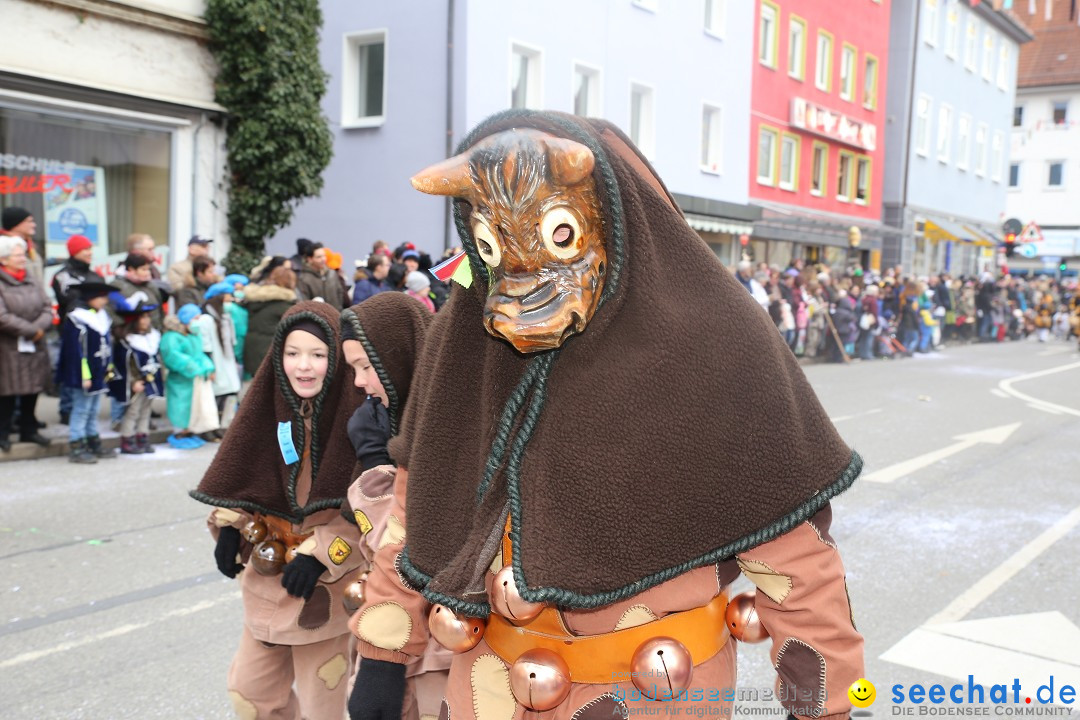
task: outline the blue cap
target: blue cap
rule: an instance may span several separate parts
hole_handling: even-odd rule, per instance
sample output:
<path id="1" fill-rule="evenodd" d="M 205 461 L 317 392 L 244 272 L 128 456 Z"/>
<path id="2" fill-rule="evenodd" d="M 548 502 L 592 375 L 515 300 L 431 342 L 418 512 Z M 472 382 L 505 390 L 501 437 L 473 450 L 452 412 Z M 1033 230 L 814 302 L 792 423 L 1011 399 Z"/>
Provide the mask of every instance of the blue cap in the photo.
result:
<path id="1" fill-rule="evenodd" d="M 207 289 L 204 295 L 204 300 L 208 300 L 219 295 L 230 294 L 234 291 L 234 285 L 226 281 L 215 283 Z"/>
<path id="2" fill-rule="evenodd" d="M 196 317 L 202 313 L 201 309 L 196 304 L 188 303 L 178 309 L 177 316 L 179 320 L 182 324 L 187 325 Z"/>
<path id="3" fill-rule="evenodd" d="M 238 273 L 236 274 L 228 274 L 223 281 L 231 286 L 234 286 L 238 284 L 246 286 L 250 282 L 247 276 Z"/>
<path id="4" fill-rule="evenodd" d="M 409 258 L 413 258 L 419 260 L 420 258 L 420 253 L 415 250 L 408 250 L 401 254 L 402 260 Z"/>

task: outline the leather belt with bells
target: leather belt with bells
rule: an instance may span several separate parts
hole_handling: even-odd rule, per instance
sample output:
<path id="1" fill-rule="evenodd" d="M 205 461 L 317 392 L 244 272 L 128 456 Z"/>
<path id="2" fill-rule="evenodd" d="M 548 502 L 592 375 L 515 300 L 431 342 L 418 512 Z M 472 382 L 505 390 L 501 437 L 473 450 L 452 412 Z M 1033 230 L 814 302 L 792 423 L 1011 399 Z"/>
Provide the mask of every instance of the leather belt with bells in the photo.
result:
<path id="1" fill-rule="evenodd" d="M 725 616 L 728 600 L 722 592 L 705 606 L 668 615 L 663 618 L 633 627 L 597 635 L 575 636 L 565 628 L 557 609 L 547 606 L 532 620 L 519 626 L 493 611 L 488 619 L 484 639 L 492 650 L 508 665 L 513 665 L 526 651 L 541 648 L 554 652 L 566 662 L 572 683 L 608 684 L 631 680 L 633 656 L 643 643 L 658 637 L 671 637 L 686 647 L 695 666 L 715 656 L 725 645 L 730 635 Z M 509 517 L 503 544 L 503 563 L 508 566 L 512 560 L 512 547 L 509 537 Z"/>

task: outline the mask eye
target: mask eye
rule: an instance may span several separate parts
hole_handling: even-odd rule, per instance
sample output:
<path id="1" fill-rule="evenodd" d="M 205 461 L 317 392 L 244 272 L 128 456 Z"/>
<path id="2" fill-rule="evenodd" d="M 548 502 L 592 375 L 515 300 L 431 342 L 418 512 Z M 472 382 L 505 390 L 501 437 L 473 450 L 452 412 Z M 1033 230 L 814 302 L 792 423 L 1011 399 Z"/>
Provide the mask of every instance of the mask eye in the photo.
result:
<path id="1" fill-rule="evenodd" d="M 482 260 L 491 267 L 498 267 L 501 261 L 501 248 L 494 234 L 488 225 L 482 220 L 474 220 L 472 229 L 474 238 L 478 252 Z"/>
<path id="2" fill-rule="evenodd" d="M 551 254 L 560 259 L 569 259 L 574 257 L 578 254 L 581 244 L 580 239 L 582 234 L 580 223 L 575 215 L 565 207 L 557 207 L 549 211 L 542 217 L 540 230 L 545 246 Z"/>

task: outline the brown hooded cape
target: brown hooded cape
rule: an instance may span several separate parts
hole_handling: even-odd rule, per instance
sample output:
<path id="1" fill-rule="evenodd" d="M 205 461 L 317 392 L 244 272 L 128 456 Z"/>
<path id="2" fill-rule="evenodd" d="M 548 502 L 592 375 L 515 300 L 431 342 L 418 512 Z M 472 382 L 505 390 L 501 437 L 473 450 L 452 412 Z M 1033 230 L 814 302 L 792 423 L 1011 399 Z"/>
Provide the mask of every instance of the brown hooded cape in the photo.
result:
<path id="1" fill-rule="evenodd" d="M 525 356 L 486 333 L 481 320 L 488 279 L 465 221 L 470 205 L 458 199 L 455 217 L 476 280 L 470 289 L 456 287 L 428 333 L 402 435 L 391 443 L 391 453 L 409 472 L 408 543 L 399 560 L 402 574 L 431 600 L 473 616 L 489 613 L 483 575 L 498 551 L 507 513 L 511 514 L 514 574 L 524 598 L 572 608 L 598 607 L 624 599 L 696 567 L 734 555 L 776 537 L 805 520 L 855 481 L 862 461 L 839 437 L 796 361 L 769 318 L 689 226 L 650 165 L 611 123 L 546 112 L 510 111 L 486 120 L 463 141 L 459 153 L 489 134 L 527 126 L 586 144 L 596 157 L 593 175 L 602 200 L 609 272 L 600 307 L 583 333 L 556 350 Z"/>
<path id="2" fill-rule="evenodd" d="M 196 490 L 189 492 L 194 499 L 214 506 L 236 508 L 280 517 L 300 525 L 305 517 L 321 510 L 340 507 L 352 480 L 355 456 L 346 431 L 347 421 L 364 398 L 353 387 L 353 371 L 342 359 L 339 330 L 339 311 L 322 302 L 302 302 L 289 309 L 279 323 L 270 351 L 262 363 L 214 459 Z M 330 342 L 329 367 L 322 391 L 311 401 L 311 464 L 312 484 L 307 504 L 301 508 L 296 502 L 296 482 L 302 463 L 285 464 L 277 439 L 278 423 L 291 421 L 293 441 L 298 454 L 302 455 L 307 441 L 300 399 L 292 390 L 282 366 L 284 340 L 296 324 L 309 320 L 320 326 Z"/>

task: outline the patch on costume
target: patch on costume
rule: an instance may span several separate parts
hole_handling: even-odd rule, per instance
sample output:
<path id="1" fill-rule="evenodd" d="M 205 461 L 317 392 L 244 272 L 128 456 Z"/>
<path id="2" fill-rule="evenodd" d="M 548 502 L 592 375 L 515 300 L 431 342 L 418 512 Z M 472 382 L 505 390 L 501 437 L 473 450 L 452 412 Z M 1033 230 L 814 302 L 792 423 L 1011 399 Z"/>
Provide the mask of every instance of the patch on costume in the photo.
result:
<path id="1" fill-rule="evenodd" d="M 352 551 L 351 547 L 342 537 L 338 536 L 330 543 L 328 550 L 328 556 L 331 562 L 337 565 L 341 565 L 348 557 Z"/>
<path id="2" fill-rule="evenodd" d="M 823 656 L 808 644 L 798 639 L 788 637 L 778 652 L 775 668 L 779 677 L 779 695 L 784 699 L 783 703 L 789 710 L 793 708 L 798 710 L 798 715 L 804 717 L 819 717 L 824 713 L 826 692 L 826 664 Z"/>
<path id="3" fill-rule="evenodd" d="M 239 512 L 224 508 L 216 508 L 213 513 L 213 520 L 215 525 L 220 528 L 231 526 L 240 518 Z"/>
<path id="4" fill-rule="evenodd" d="M 791 578 L 777 572 L 767 564 L 759 561 L 738 559 L 738 564 L 744 575 L 762 592 L 780 606 L 789 594 L 792 588 Z"/>
<path id="5" fill-rule="evenodd" d="M 360 530 L 362 536 L 365 535 L 373 529 L 373 525 L 368 518 L 365 513 L 360 510 L 354 510 L 353 512 L 356 525 L 357 525 Z"/>
<path id="6" fill-rule="evenodd" d="M 450 709 L 448 704 L 444 699 L 441 704 L 439 713 L 438 720 L 450 720 L 451 716 Z"/>
<path id="7" fill-rule="evenodd" d="M 328 588 L 323 585 L 317 585 L 310 599 L 304 601 L 297 622 L 300 627 L 307 630 L 316 630 L 322 627 L 330 620 L 331 612 L 331 594 Z"/>
<path id="8" fill-rule="evenodd" d="M 379 542 L 378 550 L 388 545 L 395 544 L 400 544 L 404 542 L 406 536 L 404 527 L 400 520 L 394 515 L 390 515 L 387 522 L 387 526 Z"/>
<path id="9" fill-rule="evenodd" d="M 357 623 L 357 631 L 361 639 L 377 647 L 398 652 L 409 640 L 411 636 L 412 618 L 402 606 L 395 602 L 387 601 L 370 607 L 363 611 Z"/>
<path id="10" fill-rule="evenodd" d="M 646 624 L 654 621 L 659 618 L 646 606 L 641 604 L 632 606 L 625 611 L 613 630 L 617 631 Z"/>
<path id="11" fill-rule="evenodd" d="M 235 690 L 229 690 L 228 694 L 232 703 L 236 716 L 241 720 L 257 720 L 258 714 L 256 706 Z"/>
<path id="12" fill-rule="evenodd" d="M 488 570 L 494 574 L 501 570 L 503 566 L 503 561 L 502 550 L 500 549 L 495 556 L 491 563 Z"/>
<path id="13" fill-rule="evenodd" d="M 476 658 L 471 668 L 471 684 L 474 716 L 486 720 L 510 720 L 514 717 L 517 704 L 511 689 L 508 669 L 501 659 L 493 654 L 483 654 Z"/>
<path id="14" fill-rule="evenodd" d="M 721 592 L 738 578 L 740 570 L 737 564 L 734 560 L 730 559 L 718 561 L 715 566 L 715 571 L 717 583 L 717 593 Z"/>
<path id="15" fill-rule="evenodd" d="M 626 705 L 612 694 L 605 694 L 594 699 L 579 708 L 573 715 L 571 720 L 615 720 L 629 717 L 629 712 Z"/>
<path id="16" fill-rule="evenodd" d="M 339 653 L 321 666 L 320 666 L 316 674 L 319 679 L 322 680 L 328 690 L 334 690 L 345 676 L 348 671 L 348 662 L 343 654 Z"/>

